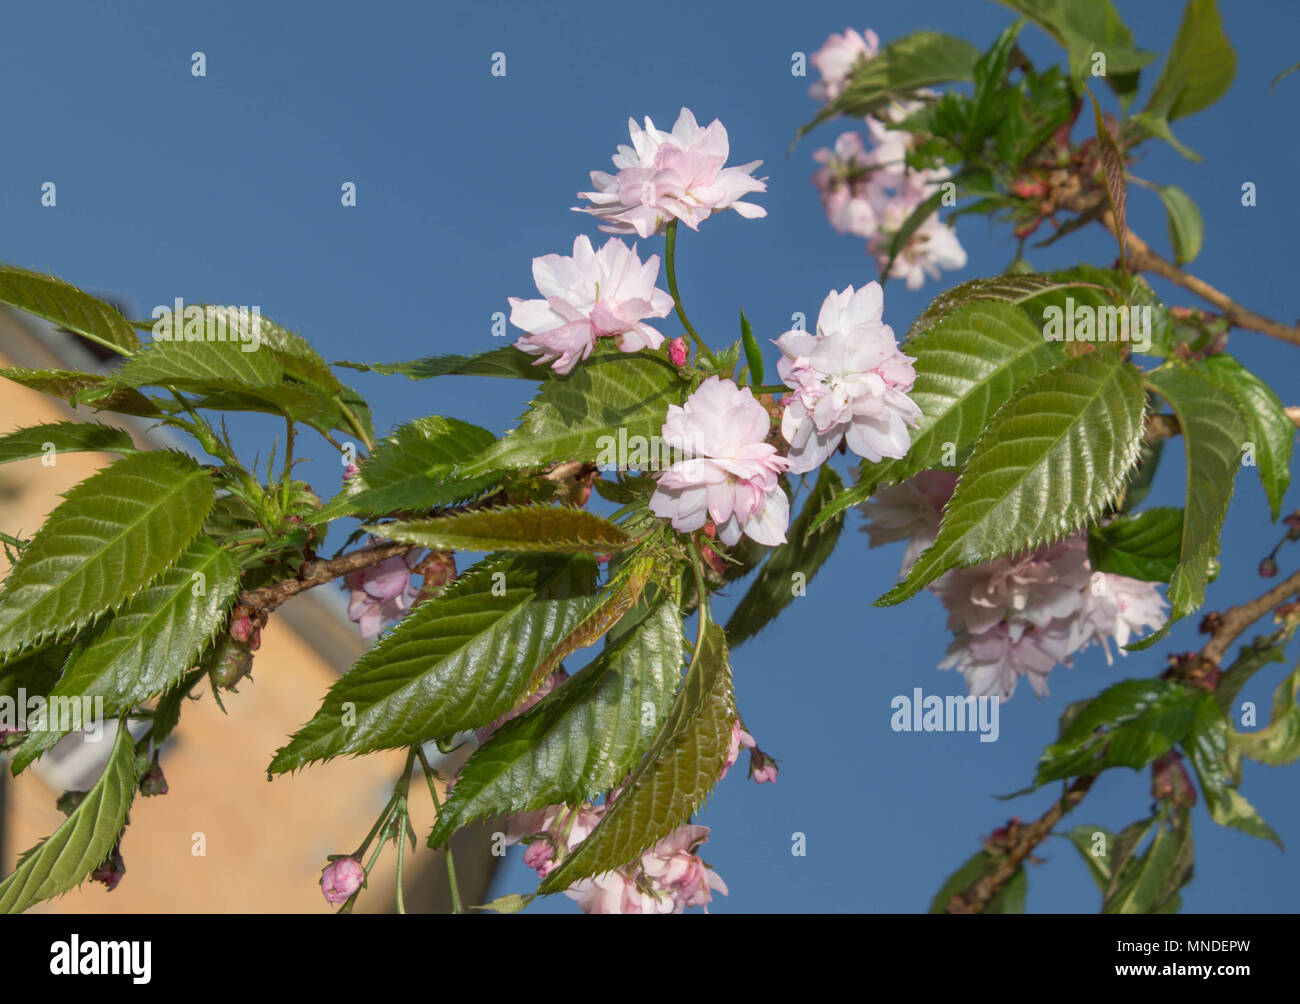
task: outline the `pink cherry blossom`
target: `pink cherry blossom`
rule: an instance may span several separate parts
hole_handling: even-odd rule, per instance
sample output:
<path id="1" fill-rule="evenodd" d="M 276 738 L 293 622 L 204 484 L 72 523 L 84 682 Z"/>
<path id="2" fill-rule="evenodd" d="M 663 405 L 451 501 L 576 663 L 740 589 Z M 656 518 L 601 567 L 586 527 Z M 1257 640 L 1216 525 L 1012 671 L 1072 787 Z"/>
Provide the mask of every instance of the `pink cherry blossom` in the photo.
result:
<path id="1" fill-rule="evenodd" d="M 614 337 L 624 353 L 661 346 L 664 336 L 643 321 L 648 317 L 664 318 L 673 308 L 673 298 L 655 286 L 660 266 L 657 254 L 643 262 L 622 240 L 611 239 L 596 253 L 586 235 L 575 238 L 572 256 L 552 254 L 533 259 L 533 278 L 544 299 L 525 300 L 511 296 L 511 323 L 529 333 L 516 341 L 517 348 L 539 357 L 537 365 L 552 362 L 557 373 L 568 374 L 578 362 L 589 357 L 600 337 Z"/>
<path id="2" fill-rule="evenodd" d="M 688 349 L 684 338 L 679 336 L 671 341 L 669 345 L 669 358 L 673 365 L 679 367 L 684 366 L 688 357 Z"/>
<path id="3" fill-rule="evenodd" d="M 905 575 L 923 551 L 933 543 L 937 535 L 942 513 L 952 494 L 958 479 L 956 471 L 926 470 L 899 484 L 878 490 L 874 496 L 858 507 L 869 520 L 863 529 L 869 536 L 869 546 L 873 548 L 899 540 L 907 540 L 899 575 Z"/>
<path id="4" fill-rule="evenodd" d="M 693 229 L 715 212 L 732 209 L 748 219 L 766 216 L 765 208 L 741 200 L 746 194 L 766 191 L 765 180 L 751 177 L 761 161 L 725 168 L 730 151 L 726 128 L 716 119 L 706 128 L 701 128 L 690 110 L 683 107 L 670 134 L 656 129 L 648 116 L 643 130 L 629 119 L 629 131 L 633 146 L 620 146 L 613 159 L 617 174 L 600 171 L 590 173 L 594 190 L 578 194 L 593 204 L 588 207 L 572 207 L 577 211 L 589 213 L 602 220 L 601 230 L 612 233 L 638 233 L 643 239 L 662 231 L 669 219 L 678 219 Z"/>
<path id="5" fill-rule="evenodd" d="M 844 34 L 832 33 L 820 49 L 809 57 L 809 61 L 820 73 L 822 79 L 811 86 L 809 93 L 815 99 L 821 101 L 834 100 L 842 91 L 859 62 L 874 58 L 879 48 L 879 39 L 876 33 L 869 29 L 860 34 L 852 28 L 846 28 Z"/>
<path id="6" fill-rule="evenodd" d="M 350 857 L 341 857 L 333 860 L 322 870 L 321 885 L 323 895 L 331 905 L 338 905 L 345 902 L 359 890 L 365 879 L 365 871 L 360 862 Z"/>
<path id="7" fill-rule="evenodd" d="M 739 718 L 733 724 L 732 736 L 726 760 L 718 780 L 724 779 L 728 771 L 736 762 L 741 748 L 752 749 L 756 747 L 756 743 L 753 737 L 741 727 Z"/>
<path id="8" fill-rule="evenodd" d="M 955 631 L 967 630 L 977 635 L 1004 621 L 1008 624 L 1014 641 L 1028 625 L 1042 628 L 1059 619 L 1072 619 L 1083 606 L 1083 593 L 1090 579 L 1086 544 L 1081 536 L 1075 535 L 1055 544 L 1019 556 L 1003 557 L 966 568 L 952 569 L 931 584 L 931 588 L 940 598 L 949 612 L 948 627 Z"/>
<path id="9" fill-rule="evenodd" d="M 939 669 L 957 668 L 964 675 L 971 696 L 997 696 L 1004 701 L 1011 697 L 1020 678 L 1026 677 L 1038 697 L 1047 694 L 1047 678 L 1053 668 L 1068 659 L 1068 621 L 1057 621 L 1044 628 L 1031 627 L 1020 631 L 1014 638 L 1010 624 L 1001 623 L 982 633 L 960 632 L 949 646 L 947 659 L 940 663 Z"/>
<path id="10" fill-rule="evenodd" d="M 770 416 L 748 388 L 740 388 L 732 381 L 713 376 L 703 382 L 682 406 L 670 405 L 662 431 L 665 443 L 690 458 L 676 463 L 662 474 L 648 504 L 654 515 L 671 520 L 673 528 L 684 533 L 699 530 L 710 517 L 716 524 L 719 537 L 726 545 L 734 545 L 744 533 L 763 545 L 784 544 L 790 505 L 777 477 L 790 463 L 765 441 L 770 427 Z"/>
<path id="11" fill-rule="evenodd" d="M 576 807 L 557 805 L 512 817 L 507 829 L 505 842 L 508 846 L 528 840 L 523 862 L 538 872 L 539 878 L 544 878 L 555 868 L 566 853 L 587 838 L 603 816 L 604 806 L 597 807 L 584 803 Z"/>
<path id="12" fill-rule="evenodd" d="M 856 292 L 851 285 L 841 292 L 831 291 L 821 307 L 815 336 L 801 330 L 788 331 L 775 341 L 784 356 L 777 364 L 782 379 L 794 392 L 785 398 L 781 432 L 791 447 L 789 456 L 791 473 L 805 473 L 825 462 L 843 440 L 857 454 L 871 461 L 904 457 L 910 445 L 909 427 L 918 425 L 922 412 L 908 395 L 915 381 L 914 360 L 900 351 L 892 329 L 882 322 L 883 293 L 879 284 L 872 281 Z"/>
<path id="13" fill-rule="evenodd" d="M 418 549 L 403 556 L 393 556 L 378 564 L 348 573 L 344 576 L 344 587 L 351 591 L 347 617 L 357 624 L 362 639 L 367 640 L 375 637 L 397 620 L 409 609 L 418 595 L 418 590 L 411 582 L 411 570 L 421 561 Z"/>
<path id="14" fill-rule="evenodd" d="M 695 825 L 683 825 L 642 855 L 638 861 L 628 866 L 577 882 L 566 891 L 566 895 L 576 900 L 585 913 L 619 914 L 634 913 L 661 914 L 679 914 L 689 907 L 707 907 L 715 890 L 727 896 L 728 890 L 722 879 L 694 853 L 708 837 L 709 827 Z"/>
<path id="15" fill-rule="evenodd" d="M 1083 590 L 1081 608 L 1071 623 L 1071 651 L 1083 650 L 1095 642 L 1103 648 L 1108 664 L 1114 664 L 1109 641 L 1113 639 L 1121 655 L 1127 655 L 1123 647 L 1143 629 L 1159 630 L 1167 620 L 1168 604 L 1158 590 L 1157 584 L 1111 573 L 1093 572 L 1087 589 Z"/>

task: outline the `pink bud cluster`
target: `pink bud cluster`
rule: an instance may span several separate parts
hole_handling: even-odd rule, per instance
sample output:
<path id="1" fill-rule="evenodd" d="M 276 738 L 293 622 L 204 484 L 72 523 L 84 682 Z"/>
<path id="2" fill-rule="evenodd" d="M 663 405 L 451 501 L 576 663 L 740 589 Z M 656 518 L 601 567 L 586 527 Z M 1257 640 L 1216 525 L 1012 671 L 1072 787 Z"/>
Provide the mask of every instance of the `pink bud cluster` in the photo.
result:
<path id="1" fill-rule="evenodd" d="M 955 635 L 941 668 L 956 668 L 964 675 L 971 695 L 1010 698 L 1022 676 L 1040 697 L 1047 693 L 1047 677 L 1057 664 L 1072 665 L 1073 655 L 1095 643 L 1101 645 L 1110 663 L 1112 639 L 1120 649 L 1144 629 L 1158 629 L 1165 623 L 1168 608 L 1155 583 L 1092 570 L 1084 537 L 1077 533 L 1032 551 L 949 571 L 930 584 L 929 589 L 941 599 L 948 613 L 947 626 Z M 896 486 L 884 489 L 862 505 L 872 548 L 899 539 L 907 542 L 901 571 L 905 574 L 937 535 L 942 513 L 956 484 L 956 474 L 928 470 Z"/>

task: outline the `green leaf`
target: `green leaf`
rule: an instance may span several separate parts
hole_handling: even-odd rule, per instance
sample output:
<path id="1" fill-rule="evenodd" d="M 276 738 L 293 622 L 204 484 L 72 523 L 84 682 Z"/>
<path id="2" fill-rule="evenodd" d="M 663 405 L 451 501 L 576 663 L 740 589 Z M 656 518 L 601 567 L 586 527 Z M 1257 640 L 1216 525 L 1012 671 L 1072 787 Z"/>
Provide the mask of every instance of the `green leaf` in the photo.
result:
<path id="1" fill-rule="evenodd" d="M 1154 186 L 1166 209 L 1171 246 L 1176 260 L 1181 265 L 1196 259 L 1202 246 L 1204 234 L 1204 225 L 1199 209 L 1189 195 L 1179 187 L 1171 185 Z"/>
<path id="2" fill-rule="evenodd" d="M 1103 903 L 1102 912 L 1108 914 L 1147 914 L 1159 912 L 1191 877 L 1194 852 L 1189 813 L 1180 809 L 1176 827 L 1157 822 L 1153 840 L 1144 854 L 1129 861 L 1119 874 L 1114 876 Z"/>
<path id="3" fill-rule="evenodd" d="M 1046 748 L 1040 758 L 1035 780 L 1038 785 L 1119 766 L 1139 769 L 1175 746 L 1193 727 L 1199 693 L 1177 682 L 1159 679 L 1126 680 L 1108 688 L 1087 704 L 1064 730 L 1060 738 Z"/>
<path id="4" fill-rule="evenodd" d="M 680 403 L 684 387 L 673 367 L 657 357 L 641 353 L 629 355 L 618 354 L 593 357 L 564 380 L 547 380 L 523 417 L 521 425 L 462 468 L 462 475 L 472 476 L 503 469 L 541 465 L 559 459 L 594 462 L 613 448 L 620 430 L 625 428 L 628 439 L 640 435 L 649 439 L 660 436 L 668 405 Z"/>
<path id="5" fill-rule="evenodd" d="M 680 683 L 684 652 L 681 618 L 674 602 L 665 597 L 658 600 L 636 627 L 605 648 L 594 661 L 521 716 L 506 723 L 465 764 L 428 840 L 433 848 L 443 843 L 458 829 L 479 817 L 538 809 L 548 805 L 575 804 L 613 786 L 635 766 L 650 745 Z"/>
<path id="6" fill-rule="evenodd" d="M 146 350 L 133 357 L 116 375 L 117 384 L 124 387 L 163 386 L 172 385 L 179 389 L 200 392 L 223 391 L 242 391 L 252 388 L 273 387 L 281 382 L 284 372 L 272 352 L 261 350 L 245 351 L 253 342 L 231 341 L 156 341 Z"/>
<path id="7" fill-rule="evenodd" d="M 626 865 L 697 811 L 717 782 L 729 750 L 733 727 L 737 717 L 724 633 L 715 623 L 708 625 L 698 657 L 694 659 L 651 748 L 634 770 L 591 834 L 540 884 L 539 894 L 557 893 L 578 880 Z"/>
<path id="8" fill-rule="evenodd" d="M 907 348 L 909 352 L 917 345 L 916 339 L 961 308 L 979 301 L 999 301 L 1019 305 L 1024 304 L 1047 292 L 1071 290 L 1083 284 L 1068 272 L 1054 274 L 1032 273 L 1010 273 L 984 278 L 969 280 L 938 294 L 912 324 L 907 335 Z M 1040 320 L 1031 314 L 1031 320 Z"/>
<path id="9" fill-rule="evenodd" d="M 1242 645 L 1235 660 L 1224 672 L 1214 692 L 1217 701 L 1226 714 L 1230 714 L 1235 701 L 1245 683 L 1261 669 L 1273 663 L 1285 662 L 1284 653 L 1295 627 L 1284 627 L 1270 634 L 1257 636 L 1248 644 Z"/>
<path id="10" fill-rule="evenodd" d="M 199 530 L 215 500 L 209 472 L 182 453 L 156 450 L 122 458 L 71 489 L 28 545 L 0 589 L 0 654 L 12 653 L 28 645 L 86 624 L 105 611 L 128 599 L 174 563 Z"/>
<path id="11" fill-rule="evenodd" d="M 1112 877 L 1111 862 L 1111 854 L 1116 838 L 1110 831 L 1095 824 L 1080 824 L 1073 827 L 1065 836 L 1079 852 L 1088 868 L 1090 874 L 1101 892 L 1104 894 Z M 1103 837 L 1100 853 L 1094 853 L 1095 838 L 1098 833 Z"/>
<path id="12" fill-rule="evenodd" d="M 1203 602 L 1211 562 L 1219 551 L 1219 535 L 1231 497 L 1234 478 L 1245 439 L 1245 427 L 1234 398 L 1205 377 L 1183 366 L 1163 368 L 1147 375 L 1148 384 L 1174 408 L 1182 427 L 1186 460 L 1186 502 L 1178 566 L 1170 582 L 1168 597 L 1173 608 L 1166 628 L 1197 608 Z M 1147 647 L 1163 636 L 1163 630 L 1127 647 L 1131 650 Z"/>
<path id="13" fill-rule="evenodd" d="M 1078 83 L 1091 73 L 1093 53 L 1105 53 L 1107 76 L 1132 74 L 1155 59 L 1155 53 L 1137 49 L 1131 33 L 1109 0 L 1090 0 L 1086 4 L 1070 0 L 1000 0 L 1004 5 L 1031 19 L 1068 51 L 1072 78 Z"/>
<path id="14" fill-rule="evenodd" d="M 1188 0 L 1177 36 L 1144 111 L 1170 121 L 1199 111 L 1215 102 L 1229 89 L 1235 73 L 1236 55 L 1222 28 L 1222 22 L 1215 0 Z"/>
<path id="15" fill-rule="evenodd" d="M 1187 159 L 1193 162 L 1199 162 L 1204 159 L 1195 151 L 1187 147 L 1177 139 L 1167 121 L 1164 117 L 1144 112 L 1133 115 L 1129 121 L 1130 125 L 1136 129 L 1139 137 L 1153 137 L 1163 140 L 1168 143 Z"/>
<path id="16" fill-rule="evenodd" d="M 749 370 L 751 386 L 757 387 L 763 385 L 765 373 L 763 357 L 760 347 L 753 334 L 752 328 L 742 309 L 740 313 L 741 323 L 742 340 Z"/>
<path id="17" fill-rule="evenodd" d="M 76 404 L 85 404 L 98 410 L 112 411 L 124 414 L 151 417 L 161 414 L 160 409 L 149 398 L 132 388 L 113 387 L 110 375 L 61 370 L 36 370 L 13 367 L 0 369 L 0 376 L 39 392 Z"/>
<path id="18" fill-rule="evenodd" d="M 795 597 L 795 575 L 803 575 L 800 586 L 806 586 L 833 552 L 843 527 L 844 515 L 834 516 L 814 530 L 808 529 L 813 519 L 833 497 L 843 491 L 843 479 L 828 465 L 822 465 L 813 489 L 787 535 L 788 543 L 772 551 L 727 622 L 726 633 L 733 649 L 756 634 L 771 622 Z"/>
<path id="19" fill-rule="evenodd" d="M 103 773 L 79 805 L 53 834 L 23 854 L 16 868 L 0 885 L 0 913 L 21 913 L 36 903 L 64 893 L 75 887 L 105 860 L 118 840 L 135 792 L 137 779 L 133 741 L 128 729 L 120 723 Z"/>
<path id="20" fill-rule="evenodd" d="M 166 691 L 198 662 L 199 655 L 222 625 L 239 589 L 239 569 L 227 552 L 205 536 L 195 537 L 186 553 L 158 579 L 127 601 L 102 630 L 81 639 L 74 649 L 58 682 L 49 694 L 51 706 L 59 699 L 103 698 L 103 713 L 114 717 Z M 35 728 L 14 757 L 13 770 L 16 775 L 69 732 L 53 720 L 43 727 Z"/>
<path id="21" fill-rule="evenodd" d="M 1197 703 L 1194 727 L 1182 742 L 1182 747 L 1197 774 L 1207 810 L 1217 824 L 1238 829 L 1253 836 L 1270 840 L 1282 847 L 1280 838 L 1237 789 L 1240 779 L 1240 753 L 1231 750 L 1231 727 L 1216 695 L 1204 694 Z"/>
<path id="22" fill-rule="evenodd" d="M 25 690 L 27 694 L 45 695 L 57 683 L 72 646 L 72 642 L 57 642 L 26 650 L 0 662 L 0 697 L 17 698 L 19 688 Z M 16 713 L 10 720 L 4 723 L 7 727 L 17 728 Z M 4 715 L 0 713 L 0 722 L 4 721 Z"/>
<path id="23" fill-rule="evenodd" d="M 1234 738 L 1244 756 L 1271 766 L 1282 766 L 1300 758 L 1300 707 L 1297 703 L 1297 691 L 1300 687 L 1300 666 L 1284 679 L 1275 690 L 1272 707 L 1272 716 L 1269 726 L 1256 732 L 1248 733 L 1234 733 Z"/>
<path id="24" fill-rule="evenodd" d="M 48 423 L 17 430 L 0 437 L 0 464 L 65 452 L 112 452 L 123 454 L 138 452 L 129 433 L 119 429 L 97 423 L 69 422 Z"/>
<path id="25" fill-rule="evenodd" d="M 382 441 L 354 479 L 340 494 L 325 505 L 313 518 L 322 523 L 343 515 L 365 514 L 378 515 L 400 511 L 415 511 L 468 501 L 500 481 L 493 473 L 474 479 L 460 479 L 457 468 L 489 447 L 497 439 L 488 430 L 451 418 L 428 416 L 402 425 Z"/>
<path id="26" fill-rule="evenodd" d="M 960 38 L 933 31 L 918 31 L 898 39 L 880 49 L 876 56 L 859 66 L 840 95 L 826 106 L 813 120 L 798 130 L 795 141 L 823 121 L 840 114 L 855 118 L 871 114 L 894 100 L 910 96 L 919 90 L 941 83 L 972 80 L 974 66 L 980 55 L 979 50 Z"/>
<path id="27" fill-rule="evenodd" d="M 635 542 L 621 527 L 585 510 L 568 506 L 544 506 L 538 505 L 478 510 L 424 520 L 402 520 L 366 527 L 370 532 L 392 540 L 417 544 L 436 550 L 494 551 L 498 550 L 607 554 L 630 547 Z"/>
<path id="28" fill-rule="evenodd" d="M 1295 425 L 1288 416 L 1282 402 L 1267 384 L 1233 357 L 1225 353 L 1219 353 L 1205 360 L 1197 370 L 1222 389 L 1229 391 L 1237 401 L 1249 441 L 1255 444 L 1255 457 L 1259 477 L 1268 498 L 1272 520 L 1276 521 L 1280 515 L 1284 496 L 1291 481 L 1290 466 L 1296 435 Z"/>
<path id="29" fill-rule="evenodd" d="M 995 415 L 992 424 L 981 437 L 945 512 L 936 541 L 918 560 L 904 581 L 876 602 L 889 606 L 908 598 L 946 570 L 1034 548 L 1060 538 L 1111 506 L 1136 458 L 1142 433 L 1145 398 L 1139 370 L 1124 361 L 1118 352 L 1104 348 L 1069 360 L 1034 379 Z"/>
<path id="30" fill-rule="evenodd" d="M 512 345 L 508 345 L 473 356 L 449 355 L 433 356 L 407 362 L 393 363 L 361 363 L 341 361 L 335 364 L 352 369 L 394 375 L 400 374 L 415 380 L 447 375 L 474 375 L 543 380 L 555 378 L 554 372 L 549 366 L 537 365 L 537 359 Z"/>
<path id="31" fill-rule="evenodd" d="M 950 450 L 964 451 L 985 432 L 998 409 L 1032 378 L 1060 363 L 1065 357 L 1060 344 L 1045 340 L 1041 329 L 1011 303 L 979 301 L 960 306 L 906 345 L 905 352 L 915 357 L 916 381 L 910 397 L 923 410 L 919 426 L 911 432 L 911 444 L 905 458 L 864 465 L 857 484 L 834 498 L 811 523 L 814 530 L 836 514 L 870 497 L 880 485 L 898 483 L 924 469 L 940 467 L 953 459 Z M 1042 290 L 1041 283 L 1014 284 L 990 287 L 1017 297 Z"/>
<path id="32" fill-rule="evenodd" d="M 944 914 L 952 897 L 964 891 L 994 869 L 1002 859 L 980 849 L 947 879 L 933 899 L 928 910 L 929 914 Z M 1023 913 L 1027 881 L 1027 877 L 1022 866 L 995 895 L 984 908 L 983 914 L 1006 914 Z"/>
<path id="33" fill-rule="evenodd" d="M 471 569 L 439 595 L 415 608 L 331 688 L 316 716 L 276 753 L 269 772 L 282 773 L 337 756 L 406 747 L 488 724 L 517 705 L 542 680 L 534 678 L 534 670 L 595 605 L 595 561 L 585 556 L 518 555 L 492 557 Z"/>
<path id="34" fill-rule="evenodd" d="M 1108 200 L 1115 222 L 1115 230 L 1120 251 L 1123 270 L 1127 273 L 1127 234 L 1126 215 L 1127 193 L 1124 155 L 1119 148 L 1114 137 L 1106 124 L 1096 97 L 1089 90 L 1089 94 L 1094 110 L 1097 141 L 1107 187 Z"/>
<path id="35" fill-rule="evenodd" d="M 0 301 L 11 305 L 128 356 L 140 347 L 140 342 L 130 324 L 115 307 L 55 277 L 0 263 Z"/>
<path id="36" fill-rule="evenodd" d="M 1182 536 L 1183 510 L 1159 506 L 1135 516 L 1120 517 L 1106 524 L 1093 526 L 1089 532 L 1088 551 L 1091 564 L 1096 571 L 1112 573 L 1146 581 L 1168 582 L 1177 567 Z"/>

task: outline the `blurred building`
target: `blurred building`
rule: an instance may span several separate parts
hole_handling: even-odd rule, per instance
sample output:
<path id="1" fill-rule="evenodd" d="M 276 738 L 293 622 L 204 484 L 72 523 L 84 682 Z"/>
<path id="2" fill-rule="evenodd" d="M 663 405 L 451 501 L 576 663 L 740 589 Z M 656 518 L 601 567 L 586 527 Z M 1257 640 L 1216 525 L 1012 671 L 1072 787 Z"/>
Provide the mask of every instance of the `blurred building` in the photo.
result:
<path id="1" fill-rule="evenodd" d="M 91 881 L 62 897 L 36 906 L 33 912 L 326 912 L 318 882 L 328 854 L 353 852 L 388 799 L 405 758 L 400 751 L 336 760 L 269 781 L 265 766 L 287 737 L 313 715 L 326 689 L 364 651 L 338 589 L 327 585 L 298 595 L 273 614 L 255 658 L 252 679 L 224 698 L 225 715 L 201 684 L 160 756 L 170 792 L 162 797 L 136 797 L 121 846 L 127 874 L 113 892 Z M 20 853 L 54 831 L 64 819 L 54 802 L 63 791 L 92 786 L 111 743 L 87 743 L 73 734 L 16 779 L 0 762 L 0 876 L 10 873 Z M 36 459 L 0 465 L 0 530 L 29 538 L 68 489 L 114 459 L 113 455 L 60 453 L 51 467 Z M 0 365 L 98 371 L 113 365 L 116 357 L 82 338 L 0 305 Z M 183 446 L 165 430 L 151 430 L 146 420 L 72 408 L 55 399 L 0 378 L 0 432 L 80 416 L 125 428 L 141 446 Z M 423 842 L 435 818 L 430 796 L 418 768 L 411 789 L 411 810 L 418 846 L 405 857 L 405 902 L 408 912 L 444 912 L 450 908 L 442 852 L 430 852 Z M 482 827 L 463 832 L 454 844 L 459 885 L 467 904 L 484 903 L 494 864 L 490 834 Z M 394 911 L 395 854 L 387 847 L 357 905 L 357 913 Z M 0 579 L 9 566 L 0 553 Z"/>

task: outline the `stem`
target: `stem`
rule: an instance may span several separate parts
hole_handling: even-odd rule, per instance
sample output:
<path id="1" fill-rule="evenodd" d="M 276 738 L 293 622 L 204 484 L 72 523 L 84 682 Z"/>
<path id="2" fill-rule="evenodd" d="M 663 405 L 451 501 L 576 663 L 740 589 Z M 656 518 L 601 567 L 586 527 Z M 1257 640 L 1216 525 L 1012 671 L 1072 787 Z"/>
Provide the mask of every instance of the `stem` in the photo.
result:
<path id="1" fill-rule="evenodd" d="M 675 263 L 675 249 L 678 220 L 674 219 L 666 226 L 665 237 L 665 266 L 670 295 L 673 296 L 675 311 L 683 327 L 705 357 L 716 366 L 717 360 L 707 345 L 692 326 L 685 312 L 677 285 Z"/>
<path id="2" fill-rule="evenodd" d="M 453 913 L 458 914 L 464 913 L 458 886 L 451 843 L 449 838 L 446 847 L 446 863 Z M 422 747 L 416 747 L 415 751 L 422 765 L 435 809 L 440 816 L 441 804 L 435 785 L 435 774 L 424 754 Z"/>
<path id="3" fill-rule="evenodd" d="M 697 592 L 697 608 L 699 617 L 696 641 L 692 657 L 692 665 L 699 657 L 702 649 L 704 637 L 710 622 L 710 614 L 707 589 L 704 580 L 702 560 L 696 543 L 692 538 L 689 542 L 692 564 Z"/>
<path id="4" fill-rule="evenodd" d="M 284 466 L 282 478 L 282 496 L 281 501 L 282 513 L 287 514 L 289 502 L 291 472 L 293 461 L 293 449 L 295 433 L 293 420 L 287 416 L 285 417 L 287 433 Z"/>
<path id="5" fill-rule="evenodd" d="M 368 453 L 373 453 L 375 448 L 373 440 L 367 434 L 355 414 L 342 400 L 340 395 L 336 394 L 331 399 L 349 423 L 355 433 L 362 441 L 366 448 Z"/>
<path id="6" fill-rule="evenodd" d="M 753 395 L 767 394 L 776 395 L 790 393 L 792 389 L 788 386 L 783 384 L 778 384 L 774 385 L 765 385 L 751 388 Z"/>

